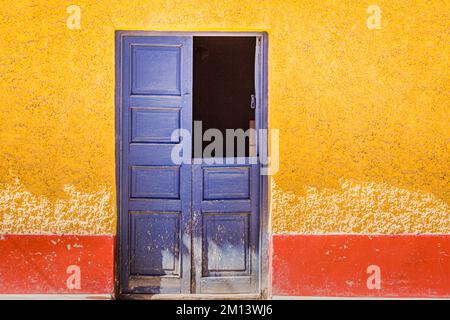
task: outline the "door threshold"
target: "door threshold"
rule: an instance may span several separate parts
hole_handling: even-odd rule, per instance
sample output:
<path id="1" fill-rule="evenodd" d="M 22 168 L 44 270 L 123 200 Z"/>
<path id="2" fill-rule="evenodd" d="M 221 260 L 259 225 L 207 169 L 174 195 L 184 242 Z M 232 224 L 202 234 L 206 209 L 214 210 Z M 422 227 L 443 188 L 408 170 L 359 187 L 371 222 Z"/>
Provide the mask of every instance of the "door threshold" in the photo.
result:
<path id="1" fill-rule="evenodd" d="M 262 296 L 259 294 L 121 294 L 118 299 L 133 300 L 261 300 Z"/>

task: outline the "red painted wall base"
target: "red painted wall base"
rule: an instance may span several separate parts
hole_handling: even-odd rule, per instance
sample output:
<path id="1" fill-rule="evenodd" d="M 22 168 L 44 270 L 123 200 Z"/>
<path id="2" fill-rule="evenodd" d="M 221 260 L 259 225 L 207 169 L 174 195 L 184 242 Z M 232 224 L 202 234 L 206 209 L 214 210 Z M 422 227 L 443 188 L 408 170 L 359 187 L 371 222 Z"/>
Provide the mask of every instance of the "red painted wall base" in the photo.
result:
<path id="1" fill-rule="evenodd" d="M 365 296 L 382 297 L 450 297 L 450 235 L 364 236 L 360 235 L 273 235 L 272 288 L 272 295 L 361 297 Z M 54 293 L 93 294 L 112 294 L 114 290 L 114 236 L 0 235 L 0 294 L 50 294 Z"/>
<path id="2" fill-rule="evenodd" d="M 34 294 L 43 293 L 48 294 L 63 293 L 84 294 L 82 293 L 110 294 L 114 292 L 114 236 L 108 236 L 29 235 L 0 235 L 0 294 Z"/>
<path id="3" fill-rule="evenodd" d="M 272 284 L 272 295 L 308 296 L 324 296 L 361 297 L 365 296 L 382 297 L 450 297 L 450 235 L 411 235 L 389 236 L 341 235 L 275 235 L 273 239 Z"/>

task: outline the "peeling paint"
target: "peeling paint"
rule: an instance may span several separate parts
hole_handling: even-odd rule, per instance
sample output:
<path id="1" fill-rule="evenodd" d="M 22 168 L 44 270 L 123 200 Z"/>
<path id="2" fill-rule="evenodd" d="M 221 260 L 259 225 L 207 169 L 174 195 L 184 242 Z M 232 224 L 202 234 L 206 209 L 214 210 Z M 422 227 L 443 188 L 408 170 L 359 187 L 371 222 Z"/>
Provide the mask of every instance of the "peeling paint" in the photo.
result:
<path id="1" fill-rule="evenodd" d="M 84 193 L 77 190 L 73 186 L 68 185 L 63 188 L 67 195 L 62 199 L 57 199 L 53 202 L 46 197 L 41 195 L 36 195 L 26 190 L 23 184 L 18 181 L 14 185 L 0 184 L 0 232 L 14 234 L 44 234 L 53 233 L 57 234 L 72 233 L 75 231 L 79 234 L 113 234 L 115 220 L 114 215 L 114 211 L 111 204 L 112 192 L 105 188 L 96 192 L 90 193 Z M 57 245 L 59 240 L 51 240 L 53 245 Z M 70 250 L 70 244 L 67 244 L 68 250 Z"/>
<path id="2" fill-rule="evenodd" d="M 307 234 L 336 233 L 396 234 L 403 233 L 417 234 L 422 233 L 450 233 L 450 205 L 432 194 L 403 189 L 384 183 L 359 182 L 341 179 L 339 187 L 318 189 L 317 187 L 305 186 L 305 193 L 301 195 L 279 189 L 276 185 L 272 186 L 273 224 L 274 233 L 303 233 Z"/>

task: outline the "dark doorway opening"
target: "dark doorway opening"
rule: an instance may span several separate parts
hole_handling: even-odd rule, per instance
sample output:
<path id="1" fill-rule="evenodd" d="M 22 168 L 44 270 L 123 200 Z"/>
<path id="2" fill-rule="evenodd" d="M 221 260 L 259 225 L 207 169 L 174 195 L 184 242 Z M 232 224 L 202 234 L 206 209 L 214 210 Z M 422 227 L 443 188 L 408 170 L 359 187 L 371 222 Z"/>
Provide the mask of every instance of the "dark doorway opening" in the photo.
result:
<path id="1" fill-rule="evenodd" d="M 227 151 L 226 129 L 241 129 L 245 132 L 250 128 L 255 128 L 255 57 L 256 37 L 226 37 L 218 36 L 210 37 L 202 36 L 193 38 L 193 120 L 202 122 L 201 136 L 207 129 L 218 129 L 223 135 L 223 155 L 229 157 L 246 156 L 244 157 L 254 156 L 254 137 L 246 136 L 245 141 L 245 155 L 238 152 L 237 139 L 234 143 L 234 153 L 230 154 L 232 147 Z M 195 142 L 203 140 L 197 136 L 200 132 L 194 131 L 193 158 L 202 158 L 203 151 L 212 141 L 203 141 L 201 150 L 195 146 Z M 218 156 L 214 151 L 211 156 Z"/>

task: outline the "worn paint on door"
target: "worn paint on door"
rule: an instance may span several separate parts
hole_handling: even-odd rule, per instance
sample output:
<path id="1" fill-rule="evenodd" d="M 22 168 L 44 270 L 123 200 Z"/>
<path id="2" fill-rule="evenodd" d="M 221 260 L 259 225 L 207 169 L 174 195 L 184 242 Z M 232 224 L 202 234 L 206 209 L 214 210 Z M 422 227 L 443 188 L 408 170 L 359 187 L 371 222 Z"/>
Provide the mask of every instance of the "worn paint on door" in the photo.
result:
<path id="1" fill-rule="evenodd" d="M 118 54 L 120 63 L 118 77 L 120 111 L 118 120 L 120 147 L 119 155 L 120 167 L 120 293 L 257 293 L 259 289 L 259 165 L 249 159 L 228 159 L 225 165 L 209 165 L 201 161 L 194 165 L 190 163 L 174 164 L 171 158 L 172 148 L 181 143 L 170 138 L 175 129 L 185 129 L 192 132 L 192 82 L 193 36 L 118 36 Z M 184 151 L 191 153 L 191 140 Z"/>
<path id="2" fill-rule="evenodd" d="M 252 164 L 251 158 L 234 158 L 225 160 L 220 164 L 209 165 L 205 163 L 197 164 L 194 160 L 193 171 L 193 202 L 195 271 L 195 292 L 200 293 L 255 293 L 258 289 L 258 257 L 259 247 L 258 243 L 259 183 L 259 168 L 257 164 Z"/>
<path id="3" fill-rule="evenodd" d="M 121 284 L 121 292 L 144 293 L 190 293 L 190 242 L 191 168 L 189 164 L 175 165 L 171 159 L 172 147 L 181 141 L 171 141 L 171 135 L 173 131 L 180 128 L 190 130 L 192 125 L 192 37 L 139 37 L 131 36 L 122 38 L 121 49 L 122 74 L 121 103 L 121 200 L 121 257 L 122 261 Z"/>

